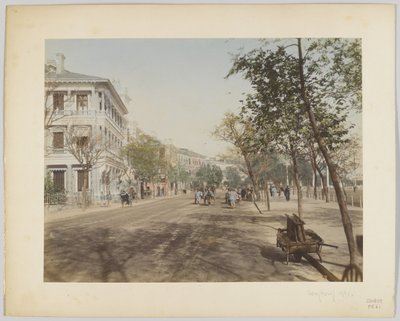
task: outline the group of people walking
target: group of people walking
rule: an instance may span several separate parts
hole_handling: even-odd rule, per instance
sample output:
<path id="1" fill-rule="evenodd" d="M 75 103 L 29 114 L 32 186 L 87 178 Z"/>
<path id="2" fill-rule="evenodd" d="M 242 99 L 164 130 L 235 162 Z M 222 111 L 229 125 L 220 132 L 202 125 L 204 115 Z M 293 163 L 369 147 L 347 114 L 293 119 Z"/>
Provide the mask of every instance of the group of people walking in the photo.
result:
<path id="1" fill-rule="evenodd" d="M 252 190 L 245 188 L 237 188 L 239 189 L 232 188 L 228 188 L 225 194 L 225 203 L 229 205 L 230 207 L 234 208 L 238 202 L 242 199 L 246 199 L 251 200 L 252 198 Z M 194 203 L 199 204 L 203 203 L 206 205 L 210 205 L 212 200 L 215 205 L 215 188 L 209 187 L 202 189 L 196 189 L 194 195 Z"/>
<path id="2" fill-rule="evenodd" d="M 134 188 L 132 187 L 130 187 L 127 193 L 125 190 L 121 190 L 120 196 L 121 200 L 121 204 L 123 208 L 124 206 L 125 205 L 132 206 L 132 204 L 134 201 L 136 197 L 136 192 Z"/>
<path id="3" fill-rule="evenodd" d="M 234 208 L 236 204 L 236 202 L 239 202 L 241 197 L 239 193 L 234 189 L 228 189 L 228 190 L 225 195 L 226 201 L 226 202 L 230 207 Z"/>
<path id="4" fill-rule="evenodd" d="M 225 203 L 229 205 L 233 209 L 240 200 L 253 200 L 254 194 L 252 188 L 227 188 L 225 195 Z M 203 203 L 206 205 L 210 205 L 212 199 L 215 204 L 215 189 L 208 187 L 204 189 L 196 189 L 194 195 L 194 203 L 199 204 Z M 288 202 L 290 199 L 290 187 L 287 185 L 285 188 L 281 187 L 277 190 L 275 186 L 271 184 L 270 191 L 271 197 L 274 197 L 277 192 L 280 196 L 282 192 Z"/>
<path id="5" fill-rule="evenodd" d="M 195 193 L 195 204 L 200 204 L 203 199 L 204 205 L 210 205 L 213 200 L 215 204 L 215 189 L 214 189 L 211 187 L 207 188 L 204 191 L 200 189 L 197 189 Z"/>
<path id="6" fill-rule="evenodd" d="M 279 188 L 278 193 L 280 197 L 281 193 L 282 191 L 287 201 L 291 200 L 290 199 L 290 188 L 287 184 L 286 188 L 280 187 Z M 271 197 L 274 197 L 277 192 L 276 186 L 272 185 L 270 187 L 270 193 Z"/>

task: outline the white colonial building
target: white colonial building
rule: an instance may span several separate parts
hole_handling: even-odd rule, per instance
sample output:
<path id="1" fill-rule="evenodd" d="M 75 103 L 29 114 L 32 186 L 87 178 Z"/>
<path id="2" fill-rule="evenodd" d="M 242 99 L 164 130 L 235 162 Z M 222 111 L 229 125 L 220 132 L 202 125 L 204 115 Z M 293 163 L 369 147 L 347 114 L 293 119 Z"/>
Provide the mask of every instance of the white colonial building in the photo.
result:
<path id="1" fill-rule="evenodd" d="M 177 160 L 180 166 L 182 166 L 184 170 L 185 170 L 193 177 L 194 177 L 199 169 L 207 164 L 205 156 L 192 151 L 185 148 L 179 148 L 177 152 Z"/>
<path id="2" fill-rule="evenodd" d="M 67 136 L 76 129 L 75 133 L 79 133 L 82 143 L 86 143 L 90 139 L 94 137 L 100 137 L 99 144 L 106 147 L 93 169 L 89 172 L 88 181 L 88 191 L 93 201 L 106 194 L 117 195 L 121 187 L 121 178 L 127 170 L 119 150 L 126 144 L 127 134 L 127 107 L 113 85 L 108 79 L 71 72 L 64 69 L 64 62 L 65 58 L 63 54 L 57 54 L 57 61 L 47 62 L 45 70 L 45 89 L 46 93 L 45 110 L 45 148 L 44 167 L 45 173 L 53 182 L 55 187 L 66 192 L 68 198 L 78 200 L 83 186 L 84 174 L 82 170 L 82 166 L 78 161 L 67 149 Z"/>

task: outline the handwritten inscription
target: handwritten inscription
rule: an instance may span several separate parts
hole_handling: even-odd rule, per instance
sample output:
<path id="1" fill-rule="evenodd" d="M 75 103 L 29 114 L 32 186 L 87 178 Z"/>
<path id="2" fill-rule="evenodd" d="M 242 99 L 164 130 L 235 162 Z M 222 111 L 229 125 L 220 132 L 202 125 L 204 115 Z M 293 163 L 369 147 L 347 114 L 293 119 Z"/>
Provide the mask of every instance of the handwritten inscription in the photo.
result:
<path id="1" fill-rule="evenodd" d="M 329 291 L 319 290 L 315 291 L 309 290 L 307 294 L 310 297 L 315 298 L 319 302 L 324 303 L 328 303 L 332 302 L 333 303 L 349 299 L 354 297 L 354 293 L 350 291 L 345 290 L 337 291 Z M 368 310 L 378 310 L 382 308 L 383 303 L 383 299 L 379 298 L 367 298 L 365 302 Z"/>
<path id="2" fill-rule="evenodd" d="M 319 302 L 335 302 L 344 300 L 350 298 L 354 297 L 354 295 L 352 292 L 344 290 L 338 291 L 325 291 L 321 290 L 317 291 L 310 291 L 312 290 L 308 291 L 308 296 L 316 298 Z"/>
<path id="3" fill-rule="evenodd" d="M 366 299 L 367 308 L 371 310 L 377 310 L 381 309 L 381 308 L 383 301 L 382 299 L 373 298 L 370 298 Z"/>

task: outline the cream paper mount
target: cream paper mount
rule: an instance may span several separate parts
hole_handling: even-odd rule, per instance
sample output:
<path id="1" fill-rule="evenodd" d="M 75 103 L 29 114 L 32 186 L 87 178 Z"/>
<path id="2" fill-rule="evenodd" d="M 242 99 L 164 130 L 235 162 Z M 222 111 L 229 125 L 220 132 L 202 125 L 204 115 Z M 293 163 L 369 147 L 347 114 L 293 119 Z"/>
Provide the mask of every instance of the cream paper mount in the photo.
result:
<path id="1" fill-rule="evenodd" d="M 5 307 L 7 316 L 152 316 L 157 317 L 178 316 L 299 316 L 376 317 L 392 316 L 394 312 L 395 258 L 395 60 L 395 5 L 324 5 L 101 5 L 7 6 L 5 98 Z M 282 38 L 287 37 L 320 37 L 361 38 L 363 57 L 363 94 L 364 224 L 364 283 L 257 282 L 249 283 L 47 283 L 43 280 L 44 247 L 43 166 L 43 126 L 44 74 L 43 70 L 45 43 L 46 39 L 175 38 Z M 20 198 L 20 190 L 24 190 L 24 200 Z M 376 195 L 377 188 L 386 192 Z"/>

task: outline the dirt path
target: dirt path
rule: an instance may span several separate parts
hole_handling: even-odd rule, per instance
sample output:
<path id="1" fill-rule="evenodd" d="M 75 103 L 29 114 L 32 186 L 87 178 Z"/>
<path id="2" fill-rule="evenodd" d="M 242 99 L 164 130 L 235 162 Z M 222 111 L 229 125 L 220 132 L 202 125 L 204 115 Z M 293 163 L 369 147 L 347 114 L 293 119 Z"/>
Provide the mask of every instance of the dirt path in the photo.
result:
<path id="1" fill-rule="evenodd" d="M 62 215 L 55 219 L 49 219 L 45 225 L 45 269 L 44 273 L 45 281 L 88 282 L 227 282 L 280 281 L 326 281 L 305 259 L 298 263 L 285 264 L 286 255 L 276 246 L 276 231 L 270 227 L 282 227 L 286 224 L 284 212 L 295 212 L 296 201 L 272 200 L 272 211 L 260 215 L 251 202 L 242 202 L 234 209 L 228 208 L 220 198 L 212 206 L 194 205 L 190 195 L 153 202 L 130 208 L 116 208 L 105 211 L 94 211 L 80 215 Z M 308 227 L 319 233 L 326 242 L 341 246 L 338 250 L 326 248 L 323 253 L 323 259 L 333 263 L 325 266 L 339 276 L 347 259 L 347 249 L 337 209 L 320 201 L 306 202 L 304 218 Z M 359 226 L 362 220 L 362 211 L 351 212 Z"/>

